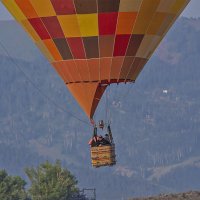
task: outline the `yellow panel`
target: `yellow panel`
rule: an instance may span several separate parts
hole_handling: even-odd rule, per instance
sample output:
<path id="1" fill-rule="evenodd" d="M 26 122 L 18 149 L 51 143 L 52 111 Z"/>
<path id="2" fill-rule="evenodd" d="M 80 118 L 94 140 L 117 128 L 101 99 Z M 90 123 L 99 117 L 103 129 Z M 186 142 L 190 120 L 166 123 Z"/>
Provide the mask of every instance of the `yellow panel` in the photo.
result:
<path id="1" fill-rule="evenodd" d="M 190 1 L 191 0 L 175 0 L 177 1 L 176 4 L 175 4 L 171 7 L 171 11 L 173 11 L 173 9 L 177 8 L 178 4 L 177 4 L 178 2 L 180 7 L 180 2 L 183 2 L 183 4 L 179 11 L 178 12 L 170 13 L 169 12 L 168 18 L 167 18 L 165 23 L 168 24 L 167 29 L 164 31 L 163 36 L 167 33 L 170 28 L 176 20 L 187 5 Z"/>
<path id="2" fill-rule="evenodd" d="M 155 36 L 152 40 L 151 44 L 149 44 L 147 54 L 145 54 L 145 58 L 149 59 L 156 49 L 158 45 L 159 45 L 163 38 L 160 36 Z"/>
<path id="3" fill-rule="evenodd" d="M 56 16 L 56 14 L 52 5 L 50 1 L 51 0 L 30 0 L 31 3 L 39 17 L 54 16 Z"/>
<path id="4" fill-rule="evenodd" d="M 28 20 L 24 20 L 20 22 L 22 23 L 22 25 L 26 32 L 28 32 L 31 38 L 35 41 L 40 41 L 41 39 L 40 38 L 33 28 L 30 24 Z"/>
<path id="5" fill-rule="evenodd" d="M 147 57 L 150 58 L 154 51 L 160 43 L 161 41 L 164 37 L 170 28 L 173 24 L 175 20 L 176 20 L 180 13 L 181 12 L 177 13 L 175 14 L 177 15 L 173 14 L 168 14 L 162 26 L 161 25 L 159 32 L 158 30 L 158 34 L 162 37 L 158 38 L 157 37 L 154 41 L 154 44 L 151 44 L 150 49 L 151 47 L 151 52 L 149 53 Z M 186 2 L 186 4 L 185 7 L 187 4 Z"/>
<path id="6" fill-rule="evenodd" d="M 121 12 L 126 12 L 139 11 L 140 5 L 141 7 L 142 0 L 121 0 L 119 10 Z"/>
<path id="7" fill-rule="evenodd" d="M 166 33 L 169 29 L 175 20 L 176 18 L 177 17 L 173 14 L 167 14 L 164 20 L 157 33 L 157 35 L 162 35 Z"/>
<path id="8" fill-rule="evenodd" d="M 173 5 L 170 10 L 172 13 L 178 13 L 184 9 L 187 4 L 188 4 L 190 0 L 176 0 L 176 1 Z"/>
<path id="9" fill-rule="evenodd" d="M 146 31 L 153 17 L 160 2 L 160 0 L 150 0 L 152 1 L 147 0 L 143 0 L 138 16 L 136 20 L 136 23 L 133 32 L 133 34 L 145 34 Z"/>
<path id="10" fill-rule="evenodd" d="M 160 6 L 159 4 L 157 11 L 159 12 L 163 12 L 168 13 L 170 12 L 170 9 L 172 5 L 173 4 L 177 1 L 175 0 L 161 0 L 160 2 Z"/>
<path id="11" fill-rule="evenodd" d="M 14 17 L 17 21 L 21 23 L 22 20 L 26 19 L 26 17 L 22 12 L 15 2 L 16 1 L 11 0 L 13 1 L 9 0 L 2 0 L 2 2 L 9 11 Z"/>
<path id="12" fill-rule="evenodd" d="M 152 50 L 151 47 L 152 44 L 156 38 L 160 38 L 159 36 L 151 35 L 145 35 L 139 48 L 136 54 L 136 57 L 147 58 L 151 51 Z"/>
<path id="13" fill-rule="evenodd" d="M 68 37 L 80 37 L 81 35 L 79 27 L 78 22 L 76 15 L 65 15 L 61 16 L 57 16 L 63 31 L 65 36 Z"/>
<path id="14" fill-rule="evenodd" d="M 45 45 L 44 45 L 42 41 L 37 41 L 36 44 L 37 46 L 46 57 L 49 61 L 50 63 L 54 61 L 54 58 L 53 58 L 48 50 Z"/>
<path id="15" fill-rule="evenodd" d="M 152 21 L 148 28 L 147 33 L 147 34 L 152 35 L 150 34 L 154 35 L 158 33 L 158 31 L 163 23 L 166 17 L 166 14 L 164 13 L 156 13 L 154 16 Z"/>
<path id="16" fill-rule="evenodd" d="M 85 37 L 90 36 L 97 36 L 98 34 L 98 18 L 97 14 L 79 14 L 77 15 L 78 19 L 80 28 L 81 36 Z"/>

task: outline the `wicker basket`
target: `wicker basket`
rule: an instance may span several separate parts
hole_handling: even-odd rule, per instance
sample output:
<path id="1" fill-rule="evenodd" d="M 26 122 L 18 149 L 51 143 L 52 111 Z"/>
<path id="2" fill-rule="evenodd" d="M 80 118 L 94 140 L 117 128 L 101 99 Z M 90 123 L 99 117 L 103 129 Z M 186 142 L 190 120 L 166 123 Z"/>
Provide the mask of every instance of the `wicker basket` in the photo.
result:
<path id="1" fill-rule="evenodd" d="M 95 147 L 91 147 L 91 156 L 92 166 L 95 167 L 107 166 L 111 166 L 116 164 L 115 147 L 115 145 L 113 144 L 111 145 L 106 145 Z"/>

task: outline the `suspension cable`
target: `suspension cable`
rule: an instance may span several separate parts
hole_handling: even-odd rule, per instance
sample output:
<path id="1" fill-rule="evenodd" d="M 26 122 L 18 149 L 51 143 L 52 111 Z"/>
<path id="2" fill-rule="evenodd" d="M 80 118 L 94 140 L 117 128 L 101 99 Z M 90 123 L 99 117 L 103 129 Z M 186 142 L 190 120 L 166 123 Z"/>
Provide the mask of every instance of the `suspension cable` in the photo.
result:
<path id="1" fill-rule="evenodd" d="M 60 106 L 54 101 L 38 87 L 29 77 L 22 69 L 20 65 L 16 63 L 9 53 L 8 51 L 1 41 L 0 40 L 0 45 L 1 47 L 5 52 L 8 57 L 11 61 L 17 68 L 25 77 L 38 92 L 46 99 L 54 105 L 57 109 L 70 115 L 70 117 L 71 117 L 83 123 L 89 125 L 87 126 L 91 126 L 91 124 L 86 121 L 83 120 L 77 117 L 72 113 L 65 108 L 64 108 Z"/>
<path id="2" fill-rule="evenodd" d="M 107 123 L 108 115 L 108 90 L 106 90 L 105 97 L 105 120 Z"/>

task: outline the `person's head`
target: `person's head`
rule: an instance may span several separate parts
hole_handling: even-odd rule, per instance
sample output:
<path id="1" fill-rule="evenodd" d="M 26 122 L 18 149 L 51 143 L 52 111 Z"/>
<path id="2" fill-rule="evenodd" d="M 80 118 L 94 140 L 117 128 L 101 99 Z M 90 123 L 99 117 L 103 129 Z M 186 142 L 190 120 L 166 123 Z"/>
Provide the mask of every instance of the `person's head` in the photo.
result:
<path id="1" fill-rule="evenodd" d="M 104 139 L 103 138 L 100 134 L 99 139 L 100 140 Z"/>
<path id="2" fill-rule="evenodd" d="M 105 137 L 108 137 L 108 134 L 105 134 Z"/>

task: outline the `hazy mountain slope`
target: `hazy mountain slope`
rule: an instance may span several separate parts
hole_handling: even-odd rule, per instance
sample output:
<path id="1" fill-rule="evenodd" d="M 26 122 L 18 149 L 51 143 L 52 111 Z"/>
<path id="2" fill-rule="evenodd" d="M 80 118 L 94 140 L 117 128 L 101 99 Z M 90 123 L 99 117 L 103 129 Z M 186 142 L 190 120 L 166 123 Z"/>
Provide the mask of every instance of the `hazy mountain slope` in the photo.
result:
<path id="1" fill-rule="evenodd" d="M 0 30 L 0 39 L 9 51 L 14 59 L 14 63 L 6 56 L 4 51 L 0 48 L 0 112 L 0 168 L 6 168 L 10 173 L 23 175 L 23 168 L 28 165 L 34 165 L 47 159 L 52 160 L 59 159 L 77 175 L 81 187 L 96 187 L 99 200 L 123 199 L 129 197 L 151 195 L 167 192 L 174 192 L 200 188 L 199 178 L 200 174 L 200 122 L 200 82 L 199 78 L 200 70 L 199 66 L 200 60 L 200 20 L 181 18 L 167 36 L 154 56 L 146 66 L 133 86 L 125 86 L 111 87 L 108 94 L 112 116 L 112 127 L 117 149 L 117 166 L 110 168 L 92 169 L 90 165 L 89 150 L 87 142 L 93 130 L 89 126 L 73 118 L 69 111 L 82 120 L 87 121 L 83 113 L 66 89 L 63 83 L 56 74 L 54 70 L 21 31 L 8 39 L 5 37 L 18 29 L 12 22 L 4 25 L 4 35 Z M 98 116 L 105 116 L 105 102 L 103 98 L 98 111 Z M 16 52 L 12 44 L 20 41 L 21 45 Z M 28 81 L 16 65 L 28 75 Z M 67 108 L 66 112 L 60 110 L 60 107 Z M 36 86 L 31 85 L 31 80 Z"/>
<path id="2" fill-rule="evenodd" d="M 0 21 L 0 28 L 1 26 L 0 33 L 0 39 L 1 43 L 5 45 L 9 51 L 9 52 L 12 57 L 28 61 L 32 61 L 38 58 L 39 53 L 37 50 L 36 46 L 32 44 L 32 41 L 23 30 L 19 24 L 14 21 L 10 20 L 12 21 Z M 4 55 L 5 53 L 3 49 L 0 49 L 0 55 Z M 28 48 L 28 52 L 27 50 Z"/>

